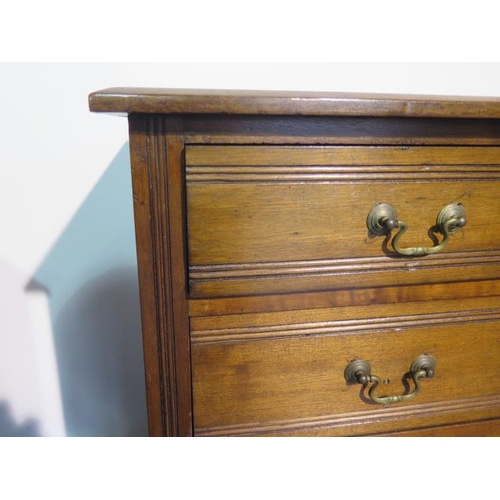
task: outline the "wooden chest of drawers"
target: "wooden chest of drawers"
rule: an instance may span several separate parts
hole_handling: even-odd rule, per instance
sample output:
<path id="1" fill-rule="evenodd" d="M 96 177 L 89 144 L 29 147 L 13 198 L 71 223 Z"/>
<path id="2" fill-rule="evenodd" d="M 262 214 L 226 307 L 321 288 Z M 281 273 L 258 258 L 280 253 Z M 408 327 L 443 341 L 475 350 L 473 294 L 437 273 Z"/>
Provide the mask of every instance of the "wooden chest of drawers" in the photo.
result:
<path id="1" fill-rule="evenodd" d="M 108 89 L 90 95 L 90 109 L 128 115 L 129 122 L 150 435 L 229 435 L 500 435 L 500 233 L 495 223 L 500 220 L 500 99 L 265 92 L 191 91 L 151 89 Z"/>

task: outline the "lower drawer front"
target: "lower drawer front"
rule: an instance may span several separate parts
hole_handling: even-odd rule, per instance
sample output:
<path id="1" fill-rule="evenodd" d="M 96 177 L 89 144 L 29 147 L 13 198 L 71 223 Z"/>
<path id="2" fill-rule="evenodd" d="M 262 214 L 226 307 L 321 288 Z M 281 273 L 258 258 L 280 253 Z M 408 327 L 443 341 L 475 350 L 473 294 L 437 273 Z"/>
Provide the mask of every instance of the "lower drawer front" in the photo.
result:
<path id="1" fill-rule="evenodd" d="M 344 435 L 383 432 L 435 425 L 441 425 L 500 416 L 500 378 L 498 374 L 500 355 L 500 316 L 497 309 L 481 308 L 481 301 L 474 301 L 475 309 L 467 309 L 467 302 L 461 312 L 438 311 L 436 305 L 420 306 L 419 314 L 388 317 L 382 315 L 383 309 L 365 308 L 365 318 L 361 321 L 348 319 L 349 311 L 331 310 L 337 319 L 327 318 L 328 312 L 317 312 L 323 321 L 284 324 L 278 315 L 262 315 L 238 321 L 238 326 L 221 328 L 215 336 L 213 330 L 203 330 L 204 320 L 193 321 L 192 356 L 195 435 L 233 435 L 286 433 Z M 347 384 L 343 373 L 349 362 L 355 359 L 363 359 L 370 363 L 373 374 L 384 382 L 373 392 L 378 396 L 403 394 L 405 390 L 403 379 L 413 360 L 421 354 L 432 354 L 437 365 L 434 377 L 422 380 L 420 392 L 410 401 L 387 405 L 374 404 L 368 396 L 368 387 Z M 411 392 L 413 385 L 411 379 L 406 392 Z M 433 312 L 426 312 L 424 307 L 434 307 Z"/>

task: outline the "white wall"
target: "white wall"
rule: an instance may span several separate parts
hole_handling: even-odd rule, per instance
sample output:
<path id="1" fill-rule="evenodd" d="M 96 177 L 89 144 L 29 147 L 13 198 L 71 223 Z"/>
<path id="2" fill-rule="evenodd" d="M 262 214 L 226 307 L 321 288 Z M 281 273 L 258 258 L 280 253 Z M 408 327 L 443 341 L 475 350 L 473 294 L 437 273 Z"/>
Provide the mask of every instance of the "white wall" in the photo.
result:
<path id="1" fill-rule="evenodd" d="M 500 63 L 335 63 L 287 64 L 133 63 L 48 64 L 0 64 L 0 149 L 1 153 L 0 190 L 0 435 L 144 435 L 146 431 L 136 276 L 127 145 L 127 123 L 125 118 L 89 113 L 87 99 L 89 92 L 111 86 L 140 86 L 182 88 L 215 88 L 346 91 L 500 96 Z"/>

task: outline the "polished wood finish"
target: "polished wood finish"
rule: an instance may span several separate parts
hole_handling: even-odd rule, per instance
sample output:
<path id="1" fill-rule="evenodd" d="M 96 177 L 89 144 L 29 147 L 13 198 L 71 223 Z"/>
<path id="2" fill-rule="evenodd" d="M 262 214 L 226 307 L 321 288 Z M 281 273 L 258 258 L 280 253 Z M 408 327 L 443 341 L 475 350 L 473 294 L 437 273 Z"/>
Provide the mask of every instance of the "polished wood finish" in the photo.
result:
<path id="1" fill-rule="evenodd" d="M 185 144 L 244 144 L 333 145 L 417 145 L 421 144 L 432 145 L 472 144 L 477 145 L 500 145 L 500 121 L 491 119 L 464 119 L 422 118 L 416 119 L 401 117 L 367 117 L 309 116 L 225 115 L 183 115 Z"/>
<path id="2" fill-rule="evenodd" d="M 141 89 L 110 89 L 90 95 L 91 110 L 127 114 L 129 122 L 150 435 L 362 436 L 367 435 L 498 435 L 500 416 L 500 384 L 496 373 L 500 354 L 500 233 L 495 226 L 500 214 L 498 191 L 500 176 L 500 98 L 490 98 Z M 410 227 L 402 239 L 401 246 L 432 245 L 441 239 L 429 232 L 441 207 L 452 202 L 462 202 L 467 211 L 468 225 L 452 237 L 443 253 L 421 258 L 402 258 L 391 252 L 390 239 L 367 234 L 366 214 L 379 202 L 392 203 Z M 397 395 L 404 390 L 402 379 L 416 355 L 432 354 L 437 362 L 436 377 L 422 382 L 421 393 L 410 401 L 384 407 L 368 401 L 366 387 L 347 385 L 342 373 L 351 359 L 365 359 L 385 382 L 376 392 Z"/>
<path id="3" fill-rule="evenodd" d="M 461 283 L 450 283 L 426 285 L 399 286 L 353 289 L 334 291 L 325 291 L 313 293 L 301 293 L 202 299 L 189 300 L 190 317 L 230 314 L 242 314 L 258 312 L 270 312 L 338 307 L 354 304 L 362 305 L 373 304 L 401 304 L 409 302 L 458 298 L 500 296 L 500 280 L 486 280 Z"/>
<path id="4" fill-rule="evenodd" d="M 425 283 L 495 278 L 500 276 L 500 232 L 485 230 L 493 220 L 500 220 L 498 197 L 500 174 L 500 147 L 322 147 L 186 146 L 186 166 L 191 296 L 195 297 L 239 295 Z M 380 202 L 389 202 L 397 208 L 399 216 L 411 226 L 403 240 L 405 246 L 435 245 L 441 235 L 430 239 L 428 234 L 442 208 L 450 203 L 462 203 L 474 221 L 455 236 L 444 253 L 432 259 L 386 259 L 391 252 L 384 237 L 375 238 L 367 232 L 366 218 L 370 210 Z M 465 267 L 460 274 L 452 273 L 457 266 Z"/>
<path id="5" fill-rule="evenodd" d="M 192 89 L 112 88 L 95 92 L 89 96 L 90 110 L 118 113 L 149 113 L 153 114 L 216 113 L 276 115 L 394 116 L 423 117 L 500 118 L 500 97 L 458 97 L 397 95 L 389 94 L 364 94 L 317 92 L 252 91 L 228 90 L 202 90 Z"/>
<path id="6" fill-rule="evenodd" d="M 447 405 L 425 405 L 402 407 L 395 405 L 379 413 L 374 429 L 374 419 L 365 420 L 365 413 L 345 415 L 345 424 L 342 415 L 332 420 L 328 418 L 318 419 L 313 428 L 308 421 L 304 428 L 300 428 L 296 422 L 289 423 L 285 421 L 279 423 L 279 428 L 263 425 L 259 427 L 259 431 L 246 433 L 239 428 L 231 429 L 232 434 L 243 436 L 302 437 L 391 436 L 412 436 L 419 437 L 432 436 L 436 437 L 445 436 L 459 437 L 466 436 L 485 436 L 490 437 L 499 435 L 500 413 L 498 407 L 498 399 L 486 398 L 466 400 L 462 402 L 453 402 Z M 208 432 L 204 436 L 219 436 Z"/>
<path id="7" fill-rule="evenodd" d="M 361 146 L 333 147 L 304 147 L 290 146 L 286 147 L 272 146 L 188 146 L 186 150 L 186 164 L 190 167 L 218 167 L 207 172 L 214 174 L 221 173 L 221 180 L 225 180 L 225 174 L 232 173 L 231 169 L 220 167 L 233 167 L 236 172 L 238 167 L 268 167 L 260 170 L 261 174 L 269 174 L 274 177 L 277 173 L 294 174 L 297 170 L 286 169 L 282 172 L 278 169 L 268 168 L 281 166 L 326 167 L 332 166 L 330 170 L 311 168 L 310 172 L 300 172 L 304 175 L 308 174 L 307 180 L 320 181 L 328 178 L 321 177 L 321 174 L 340 174 L 364 172 L 367 176 L 371 173 L 376 180 L 376 174 L 381 175 L 387 172 L 375 167 L 392 166 L 399 167 L 389 170 L 391 176 L 399 173 L 416 174 L 417 180 L 419 172 L 431 175 L 435 172 L 423 168 L 405 169 L 401 166 L 468 166 L 485 165 L 498 166 L 499 148 L 489 147 L 446 147 L 442 146 L 426 147 L 401 147 L 389 146 L 366 147 Z M 354 169 L 345 169 L 341 167 L 355 167 L 364 165 L 368 168 Z M 454 168 L 446 168 L 449 177 L 453 177 Z M 488 173 L 494 172 L 495 168 L 483 169 Z"/>
<path id="8" fill-rule="evenodd" d="M 278 432 L 286 421 L 287 429 L 316 427 L 327 418 L 332 431 L 337 426 L 356 426 L 363 415 L 363 425 L 370 423 L 371 432 L 376 432 L 378 420 L 396 407 L 400 410 L 434 404 L 434 411 L 427 411 L 426 418 L 441 416 L 444 407 L 459 413 L 464 400 L 500 401 L 500 382 L 497 375 L 500 353 L 499 330 L 500 310 L 497 299 L 470 300 L 426 302 L 419 305 L 407 304 L 403 307 L 376 306 L 261 314 L 210 319 L 202 318 L 192 323 L 193 363 L 196 368 L 193 373 L 195 432 L 199 434 L 258 434 L 262 422 L 278 422 L 273 430 Z M 360 386 L 348 386 L 342 376 L 345 368 L 351 359 L 364 359 L 371 362 L 373 373 L 386 381 L 386 385 L 377 389 L 378 394 L 398 395 L 404 392 L 402 379 L 414 358 L 423 353 L 432 355 L 437 361 L 436 376 L 422 383 L 422 390 L 413 401 L 387 408 L 372 404 Z"/>
<path id="9" fill-rule="evenodd" d="M 483 421 L 463 424 L 458 424 L 440 427 L 433 427 L 426 429 L 418 429 L 397 433 L 393 433 L 385 434 L 385 436 L 419 437 L 453 437 L 457 436 L 466 437 L 500 437 L 500 420 L 487 420 Z M 384 434 L 380 434 L 380 436 L 384 436 Z"/>
<path id="10" fill-rule="evenodd" d="M 130 118 L 130 146 L 132 158 L 133 190 L 140 283 L 141 304 L 148 407 L 149 429 L 152 436 L 188 435 L 192 433 L 189 326 L 186 281 L 183 211 L 183 176 L 180 156 L 183 146 L 178 119 L 139 115 Z"/>

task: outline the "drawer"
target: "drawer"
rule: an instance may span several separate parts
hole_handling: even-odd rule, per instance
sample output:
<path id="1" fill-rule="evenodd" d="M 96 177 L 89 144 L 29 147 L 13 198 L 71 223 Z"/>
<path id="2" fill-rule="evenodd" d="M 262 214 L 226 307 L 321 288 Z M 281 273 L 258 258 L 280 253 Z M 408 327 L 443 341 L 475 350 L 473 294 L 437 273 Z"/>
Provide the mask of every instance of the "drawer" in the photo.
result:
<path id="1" fill-rule="evenodd" d="M 402 430 L 409 428 L 452 424 L 500 416 L 500 379 L 498 375 L 498 360 L 500 356 L 500 310 L 495 298 L 484 298 L 387 305 L 197 318 L 191 318 L 191 345 L 193 388 L 194 430 L 196 435 L 303 434 L 345 435 Z M 369 386 L 347 383 L 343 373 L 351 360 L 364 360 L 371 365 L 372 374 L 380 378 L 381 383 L 372 394 L 376 397 L 400 395 L 413 392 L 415 385 L 407 375 L 413 360 L 423 354 L 430 355 L 436 360 L 435 376 L 420 381 L 421 391 L 410 400 L 391 404 L 376 404 L 369 396 Z"/>
<path id="2" fill-rule="evenodd" d="M 500 233 L 493 222 L 500 219 L 500 204 L 498 200 L 500 173 L 500 147 L 454 147 L 436 146 L 402 147 L 374 146 L 328 147 L 187 145 L 185 151 L 189 274 L 190 293 L 192 297 L 234 296 L 447 282 L 499 278 L 500 274 Z M 390 204 L 396 210 L 398 222 L 404 221 L 408 228 L 397 244 L 402 251 L 414 247 L 434 248 L 445 238 L 436 229 L 436 220 L 442 209 L 451 204 L 460 204 L 466 212 L 467 225 L 450 236 L 446 246 L 437 254 L 411 257 L 399 255 L 391 245 L 402 224 L 385 236 L 368 231 L 367 218 L 372 209 L 382 203 Z"/>

